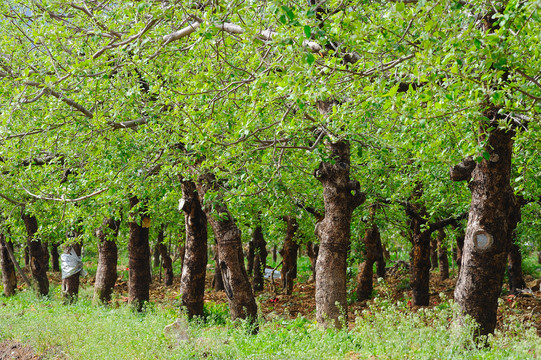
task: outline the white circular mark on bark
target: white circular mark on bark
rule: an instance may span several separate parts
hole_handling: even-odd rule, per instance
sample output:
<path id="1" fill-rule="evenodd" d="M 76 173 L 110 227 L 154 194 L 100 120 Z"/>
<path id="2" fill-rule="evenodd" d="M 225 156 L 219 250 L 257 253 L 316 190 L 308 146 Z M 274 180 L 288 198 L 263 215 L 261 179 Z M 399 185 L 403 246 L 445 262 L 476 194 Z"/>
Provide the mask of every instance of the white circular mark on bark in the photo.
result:
<path id="1" fill-rule="evenodd" d="M 483 230 L 479 230 L 474 233 L 474 234 L 473 238 L 475 247 L 479 250 L 485 250 L 489 249 L 492 245 L 493 241 L 493 239 L 492 235 L 487 232 Z"/>

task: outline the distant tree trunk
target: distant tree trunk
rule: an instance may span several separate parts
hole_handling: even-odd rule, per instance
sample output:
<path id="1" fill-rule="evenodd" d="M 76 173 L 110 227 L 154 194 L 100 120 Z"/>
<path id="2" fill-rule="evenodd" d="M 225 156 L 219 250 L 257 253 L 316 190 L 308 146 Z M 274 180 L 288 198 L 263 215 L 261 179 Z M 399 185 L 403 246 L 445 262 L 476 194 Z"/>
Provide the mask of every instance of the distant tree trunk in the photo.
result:
<path id="1" fill-rule="evenodd" d="M 461 271 L 455 289 L 455 300 L 465 314 L 472 316 L 480 326 L 479 335 L 485 335 L 493 332 L 496 326 L 498 302 L 503 282 L 507 257 L 513 231 L 520 218 L 520 208 L 510 184 L 512 149 L 515 132 L 509 129 L 501 129 L 498 122 L 507 120 L 506 114 L 500 114 L 497 108 L 492 107 L 485 111 L 484 116 L 491 121 L 481 126 L 479 136 L 479 142 L 485 144 L 483 149 L 486 154 L 479 163 L 472 160 L 468 161 L 474 169 L 470 171 L 471 180 L 469 185 L 472 195 L 464 246 Z M 451 172 L 451 179 L 459 181 L 469 178 L 456 175 L 458 164 Z"/>
<path id="2" fill-rule="evenodd" d="M 62 294 L 64 299 L 64 303 L 71 304 L 77 301 L 80 283 L 80 271 L 70 276 L 62 279 Z M 64 254 L 70 254 L 72 250 L 74 251 L 77 256 L 81 256 L 82 245 L 79 243 L 75 243 L 64 246 Z"/>
<path id="3" fill-rule="evenodd" d="M 378 242 L 381 250 L 381 239 L 379 230 L 375 222 L 372 222 L 372 226 L 365 231 L 365 235 L 363 239 L 363 242 L 365 246 L 364 255 L 364 261 L 359 266 L 359 270 L 357 278 L 357 300 L 362 301 L 370 298 L 373 290 L 373 265 L 380 256 L 381 252 L 378 252 Z"/>
<path id="4" fill-rule="evenodd" d="M 131 220 L 128 224 L 130 229 L 128 246 L 129 268 L 129 284 L 128 288 L 129 294 L 128 301 L 138 311 L 142 311 L 144 304 L 149 301 L 149 289 L 151 280 L 150 271 L 150 256 L 149 235 L 150 219 L 146 213 L 144 206 L 136 210 L 133 209 L 140 204 L 140 200 L 135 196 L 130 197 Z"/>
<path id="5" fill-rule="evenodd" d="M 267 257 L 266 243 L 264 239 L 261 225 L 258 225 L 255 229 L 252 235 L 252 240 L 254 244 L 254 255 L 253 283 L 254 291 L 259 291 L 263 290 L 264 286 L 264 272 L 266 267 Z"/>
<path id="6" fill-rule="evenodd" d="M 315 244 L 311 242 L 307 242 L 307 253 L 311 265 L 311 269 L 312 273 L 309 282 L 311 282 L 315 281 L 316 275 L 316 268 L 317 258 L 319 251 L 319 245 Z"/>
<path id="7" fill-rule="evenodd" d="M 272 255 L 273 263 L 276 263 L 277 261 L 277 247 L 275 244 L 272 249 Z"/>
<path id="8" fill-rule="evenodd" d="M 281 277 L 283 290 L 287 295 L 291 295 L 293 289 L 294 281 L 297 275 L 297 261 L 298 245 L 294 240 L 295 234 L 298 229 L 298 225 L 296 219 L 291 216 L 285 216 L 282 218 L 287 224 L 286 235 L 282 251 L 281 250 L 282 260 Z"/>
<path id="9" fill-rule="evenodd" d="M 412 300 L 414 305 L 421 306 L 429 306 L 429 296 L 430 264 L 430 243 L 431 233 L 427 231 L 414 233 L 412 250 L 410 255 L 411 259 L 411 277 L 410 282 L 412 289 Z"/>
<path id="10" fill-rule="evenodd" d="M 164 284 L 167 286 L 172 286 L 174 277 L 173 271 L 172 260 L 169 254 L 167 247 L 164 242 L 164 229 L 163 225 L 158 234 L 157 242 L 156 247 L 162 260 L 162 266 L 164 270 Z"/>
<path id="11" fill-rule="evenodd" d="M 508 256 L 508 262 L 509 284 L 509 290 L 512 294 L 516 294 L 518 292 L 517 290 L 526 288 L 525 280 L 524 279 L 522 269 L 522 257 L 519 246 L 514 242 L 511 245 L 510 250 Z M 516 236 L 513 234 L 513 238 Z"/>
<path id="12" fill-rule="evenodd" d="M 339 320 L 341 313 L 347 316 L 346 279 L 347 256 L 350 240 L 350 230 L 352 213 L 365 199 L 365 194 L 360 192 L 360 183 L 349 179 L 350 168 L 350 145 L 346 140 L 327 144 L 331 161 L 327 162 L 321 162 L 319 168 L 315 170 L 314 176 L 322 183 L 325 208 L 324 219 L 316 224 L 315 233 L 321 243 L 316 266 L 316 317 L 319 324 L 325 327 L 333 327 L 341 328 L 342 324 Z"/>
<path id="13" fill-rule="evenodd" d="M 461 231 L 456 240 L 456 252 L 457 250 L 456 259 L 456 263 L 458 267 L 458 274 L 460 274 L 461 267 L 462 263 L 462 256 L 464 244 L 465 235 L 464 231 Z"/>
<path id="14" fill-rule="evenodd" d="M 9 254 L 8 247 L 13 254 L 13 244 L 10 242 L 6 242 L 4 234 L 0 234 L 0 264 L 2 275 L 3 292 L 6 297 L 14 295 L 17 287 L 17 279 L 14 265 Z"/>
<path id="15" fill-rule="evenodd" d="M 438 250 L 437 239 L 435 238 L 431 238 L 430 241 L 430 256 L 431 270 L 434 270 L 438 268 Z"/>
<path id="16" fill-rule="evenodd" d="M 42 242 L 42 246 L 45 258 L 45 270 L 46 272 L 50 270 L 49 262 L 50 258 L 48 243 L 49 242 Z"/>
<path id="17" fill-rule="evenodd" d="M 117 277 L 117 271 L 118 251 L 116 241 L 118 234 L 121 221 L 110 218 L 104 218 L 101 228 L 98 229 L 96 233 L 99 241 L 98 244 L 98 265 L 96 273 L 94 288 L 94 302 L 107 303 L 112 300 L 111 299 Z"/>
<path id="18" fill-rule="evenodd" d="M 182 184 L 182 191 L 183 197 L 180 203 L 180 209 L 185 212 L 186 239 L 184 262 L 181 278 L 180 293 L 182 296 L 182 304 L 187 310 L 189 319 L 195 316 L 203 316 L 204 293 L 205 287 L 206 266 L 208 261 L 207 256 L 207 217 L 202 209 L 199 195 L 196 189 L 195 183 L 185 180 Z"/>
<path id="19" fill-rule="evenodd" d="M 51 256 L 52 268 L 53 272 L 60 272 L 60 259 L 59 250 L 58 252 L 59 243 L 55 242 L 51 245 Z"/>
<path id="20" fill-rule="evenodd" d="M 32 276 L 36 284 L 36 289 L 39 296 L 47 296 L 49 292 L 49 282 L 46 271 L 47 266 L 47 258 L 40 240 L 35 235 L 38 230 L 38 225 L 36 217 L 32 215 L 28 215 L 23 213 L 22 217 L 27 233 L 27 246 L 29 250 L 29 260 Z"/>
<path id="21" fill-rule="evenodd" d="M 153 250 L 153 267 L 156 268 L 160 266 L 161 265 L 160 258 L 159 242 L 157 242 L 154 247 Z"/>
<path id="22" fill-rule="evenodd" d="M 244 259 L 241 238 L 241 233 L 222 198 L 218 198 L 212 203 L 205 204 L 204 209 L 207 218 L 214 232 L 218 245 L 219 263 L 226 294 L 228 298 L 230 311 L 232 319 L 243 318 L 247 318 L 250 322 L 255 322 L 257 318 L 257 307 L 248 276 L 244 264 Z M 200 198 L 205 198 L 205 195 L 208 190 L 218 190 L 218 185 L 214 175 L 210 174 L 199 176 L 197 187 Z"/>
<path id="23" fill-rule="evenodd" d="M 215 256 L 214 254 L 215 267 L 215 271 L 213 281 L 213 286 L 215 291 L 220 291 L 225 290 L 222 276 L 219 264 L 219 260 L 218 255 L 219 257 L 218 250 L 218 245 L 215 245 L 216 251 Z"/>
<path id="24" fill-rule="evenodd" d="M 254 243 L 253 239 L 251 240 L 250 240 L 248 244 L 247 259 L 247 274 L 250 276 L 252 276 L 253 272 L 255 252 L 254 254 Z"/>
<path id="25" fill-rule="evenodd" d="M 440 280 L 445 280 L 449 278 L 449 262 L 447 252 L 447 248 L 444 242 L 445 238 L 445 233 L 443 229 L 439 229 L 437 237 L 437 250 L 438 258 L 440 273 Z"/>

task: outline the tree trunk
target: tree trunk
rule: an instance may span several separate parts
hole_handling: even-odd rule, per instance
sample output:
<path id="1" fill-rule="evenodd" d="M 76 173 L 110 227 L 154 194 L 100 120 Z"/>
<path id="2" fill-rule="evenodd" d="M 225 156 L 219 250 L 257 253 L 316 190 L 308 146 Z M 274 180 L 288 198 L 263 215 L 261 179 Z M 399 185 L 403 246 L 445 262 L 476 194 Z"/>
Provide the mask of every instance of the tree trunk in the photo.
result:
<path id="1" fill-rule="evenodd" d="M 255 322 L 257 318 L 257 307 L 247 273 L 244 264 L 244 259 L 241 240 L 241 232 L 220 196 L 211 203 L 205 203 L 204 210 L 207 218 L 213 230 L 218 244 L 219 264 L 217 264 L 221 270 L 226 294 L 228 298 L 231 317 L 233 320 L 239 318 L 247 318 L 250 322 Z M 218 190 L 218 185 L 214 175 L 210 174 L 199 176 L 197 187 L 199 197 L 204 199 L 208 190 Z"/>
<path id="2" fill-rule="evenodd" d="M 158 248 L 159 243 L 156 243 L 153 250 L 153 267 L 156 268 L 160 266 L 160 251 Z"/>
<path id="3" fill-rule="evenodd" d="M 35 235 L 38 230 L 38 225 L 36 217 L 32 215 L 28 215 L 23 213 L 22 216 L 27 232 L 27 246 L 29 250 L 29 261 L 33 279 L 37 285 L 36 288 L 38 295 L 43 296 L 47 296 L 49 292 L 49 282 L 46 271 L 47 258 L 40 240 Z"/>
<path id="4" fill-rule="evenodd" d="M 99 241 L 98 246 L 98 265 L 96 273 L 94 288 L 94 302 L 108 303 L 111 299 L 117 277 L 117 271 L 118 251 L 116 243 L 121 220 L 115 220 L 112 218 L 105 218 L 100 229 L 97 230 L 97 236 Z"/>
<path id="5" fill-rule="evenodd" d="M 45 270 L 46 272 L 50 270 L 49 262 L 50 258 L 48 243 L 49 242 L 42 242 L 42 246 L 44 254 L 45 260 Z"/>
<path id="6" fill-rule="evenodd" d="M 438 248 L 437 239 L 435 238 L 431 238 L 430 241 L 430 256 L 431 270 L 434 270 L 438 268 Z"/>
<path id="7" fill-rule="evenodd" d="M 418 233 L 414 234 L 413 239 L 413 246 L 410 257 L 411 257 L 411 277 L 410 282 L 413 294 L 412 299 L 413 304 L 419 306 L 429 306 L 429 291 L 430 269 L 431 265 L 430 258 L 430 243 L 431 233 L 427 231 Z"/>
<path id="8" fill-rule="evenodd" d="M 364 255 L 364 261 L 360 264 L 357 279 L 357 300 L 362 301 L 370 298 L 373 290 L 373 266 L 375 262 L 383 257 L 381 249 L 381 241 L 379 229 L 376 224 L 372 220 L 372 226 L 365 231 L 365 235 L 363 239 L 363 242 L 365 246 Z"/>
<path id="9" fill-rule="evenodd" d="M 272 249 L 272 255 L 273 263 L 276 263 L 277 261 L 277 247 L 275 244 Z"/>
<path id="10" fill-rule="evenodd" d="M 449 278 L 449 261 L 448 259 L 447 248 L 444 242 L 445 237 L 445 233 L 443 229 L 439 229 L 437 237 L 437 250 L 438 258 L 440 273 L 440 280 L 445 280 Z"/>
<path id="11" fill-rule="evenodd" d="M 24 260 L 25 268 L 28 268 L 30 265 L 30 253 L 28 245 L 24 245 Z"/>
<path id="12" fill-rule="evenodd" d="M 311 266 L 312 275 L 308 281 L 308 282 L 312 282 L 315 281 L 316 275 L 316 270 L 317 258 L 319 251 L 319 245 L 310 242 L 308 243 L 307 244 L 307 255 L 308 255 Z"/>
<path id="13" fill-rule="evenodd" d="M 324 219 L 318 223 L 315 229 L 315 233 L 321 243 L 316 266 L 316 316 L 318 323 L 325 327 L 333 327 L 341 328 L 342 324 L 339 320 L 341 313 L 347 316 L 346 281 L 347 256 L 350 240 L 350 230 L 352 213 L 365 199 L 365 194 L 360 193 L 360 183 L 349 179 L 350 166 L 350 145 L 346 140 L 327 144 L 332 162 L 321 162 L 319 168 L 315 170 L 314 175 L 322 184 L 325 208 Z"/>
<path id="14" fill-rule="evenodd" d="M 181 278 L 180 293 L 182 296 L 182 305 L 187 309 L 188 317 L 191 318 L 204 315 L 203 307 L 204 301 L 203 301 L 205 286 L 206 266 L 208 261 L 207 256 L 207 219 L 205 214 L 202 209 L 199 195 L 193 182 L 185 181 L 182 184 L 182 190 L 183 198 L 180 203 L 180 209 L 185 212 L 186 237 L 184 263 Z"/>
<path id="15" fill-rule="evenodd" d="M 524 279 L 522 269 L 522 257 L 519 246 L 514 242 L 511 245 L 510 250 L 508 256 L 508 263 L 509 285 L 509 289 L 510 293 L 515 294 L 519 292 L 517 290 L 526 288 L 525 280 Z M 513 239 L 515 236 L 513 234 Z"/>
<path id="16" fill-rule="evenodd" d="M 460 274 L 462 262 L 462 256 L 464 244 L 465 234 L 464 232 L 461 232 L 456 241 L 456 262 L 458 269 L 458 274 Z"/>
<path id="17" fill-rule="evenodd" d="M 80 272 L 77 273 L 65 278 L 62 278 L 62 294 L 64 299 L 64 303 L 69 304 L 75 303 L 77 301 L 80 283 Z M 69 245 L 64 246 L 64 254 L 70 254 L 72 250 L 73 250 L 79 258 L 81 254 L 82 247 L 80 243 L 74 243 Z"/>
<path id="18" fill-rule="evenodd" d="M 13 244 L 10 242 L 6 242 L 4 234 L 0 234 L 0 264 L 2 275 L 3 292 L 6 297 L 14 295 L 17 287 L 17 279 L 14 265 L 9 254 L 8 247 L 13 254 Z"/>
<path id="19" fill-rule="evenodd" d="M 497 316 L 498 298 L 501 292 L 511 235 L 520 217 L 520 209 L 510 184 L 511 163 L 513 139 L 515 132 L 498 128 L 498 119 L 505 120 L 504 116 L 498 113 L 498 109 L 491 108 L 484 113 L 486 118 L 491 119 L 491 123 L 485 126 L 495 128 L 491 130 L 480 129 L 480 142 L 485 144 L 484 149 L 485 154 L 480 163 L 476 163 L 471 175 L 472 179 L 469 183 L 472 196 L 462 258 L 462 265 L 455 291 L 455 299 L 464 313 L 473 317 L 480 326 L 479 334 L 483 335 L 491 333 L 495 330 Z"/>
<path id="20" fill-rule="evenodd" d="M 162 260 L 162 266 L 164 270 L 164 283 L 167 287 L 173 285 L 173 281 L 174 277 L 173 270 L 172 260 L 168 251 L 167 247 L 164 242 L 164 229 L 163 225 L 158 234 L 158 237 L 156 247 Z"/>
<path id="21" fill-rule="evenodd" d="M 253 271 L 255 254 L 254 251 L 254 243 L 253 239 L 251 240 L 250 240 L 248 244 L 247 259 L 247 274 L 252 277 Z"/>
<path id="22" fill-rule="evenodd" d="M 128 299 L 130 304 L 138 311 L 142 311 L 145 302 L 149 301 L 149 289 L 151 280 L 150 263 L 149 229 L 150 225 L 150 219 L 146 213 L 145 208 L 139 206 L 140 201 L 136 196 L 130 197 L 130 206 L 132 213 L 130 216 L 129 229 L 128 255 L 129 259 L 129 295 Z M 137 205 L 140 209 L 133 210 Z"/>
<path id="23" fill-rule="evenodd" d="M 264 286 L 264 272 L 266 267 L 267 257 L 266 243 L 264 239 L 261 225 L 258 225 L 255 229 L 252 236 L 252 240 L 254 244 L 254 254 L 253 283 L 254 291 L 259 291 L 263 290 Z"/>
<path id="24" fill-rule="evenodd" d="M 213 281 L 213 286 L 215 291 L 220 291 L 225 290 L 225 289 L 221 272 L 219 264 L 219 260 L 218 255 L 219 257 L 218 250 L 218 245 L 215 245 L 216 251 L 215 256 L 214 254 L 215 267 L 215 271 Z"/>
<path id="25" fill-rule="evenodd" d="M 54 242 L 51 247 L 51 256 L 52 268 L 53 272 L 60 272 L 60 257 L 58 249 L 60 243 Z"/>
<path id="26" fill-rule="evenodd" d="M 282 288 L 286 295 L 291 295 L 293 290 L 294 280 L 297 275 L 297 261 L 298 245 L 294 240 L 295 234 L 298 229 L 298 225 L 296 219 L 291 216 L 285 216 L 282 218 L 287 224 L 286 235 L 283 248 L 281 252 L 282 258 L 281 278 L 282 282 Z"/>

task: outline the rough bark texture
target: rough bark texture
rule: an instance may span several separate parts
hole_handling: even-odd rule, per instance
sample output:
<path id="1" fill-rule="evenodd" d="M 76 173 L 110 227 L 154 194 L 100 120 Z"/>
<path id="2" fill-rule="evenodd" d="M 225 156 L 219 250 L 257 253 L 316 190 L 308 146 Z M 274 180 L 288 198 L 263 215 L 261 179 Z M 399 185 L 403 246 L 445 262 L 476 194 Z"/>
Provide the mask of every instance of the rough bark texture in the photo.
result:
<path id="1" fill-rule="evenodd" d="M 253 285 L 254 291 L 259 291 L 263 290 L 264 286 L 264 272 L 266 267 L 267 257 L 266 243 L 264 239 L 261 225 L 258 225 L 255 229 L 252 235 L 252 240 L 254 244 L 254 257 L 253 280 Z"/>
<path id="2" fill-rule="evenodd" d="M 180 293 L 182 296 L 182 306 L 186 308 L 189 318 L 196 316 L 203 316 L 203 301 L 205 285 L 205 280 L 207 260 L 207 219 L 205 214 L 202 209 L 200 199 L 194 183 L 186 181 L 182 183 L 182 192 L 183 196 L 181 210 L 185 211 L 185 217 L 186 237 L 184 263 L 181 278 Z"/>
<path id="3" fill-rule="evenodd" d="M 79 272 L 66 278 L 62 279 L 62 294 L 64 299 L 64 303 L 73 303 L 77 301 L 80 283 L 80 272 Z M 80 258 L 81 254 L 82 247 L 80 243 L 73 243 L 75 244 L 65 245 L 63 253 L 68 254 L 73 250 Z"/>
<path id="4" fill-rule="evenodd" d="M 410 255 L 411 259 L 411 276 L 410 283 L 412 290 L 412 301 L 414 305 L 421 306 L 429 306 L 429 290 L 430 270 L 431 266 L 430 261 L 430 233 L 426 231 L 414 234 L 412 251 Z"/>
<path id="5" fill-rule="evenodd" d="M 51 247 L 51 253 L 52 271 L 55 272 L 60 272 L 60 258 L 58 249 L 59 245 L 59 243 L 53 243 Z"/>
<path id="6" fill-rule="evenodd" d="M 526 284 L 523 276 L 522 267 L 522 257 L 519 247 L 514 241 L 511 245 L 510 250 L 508 256 L 508 264 L 509 286 L 509 291 L 514 294 L 518 292 L 517 290 L 526 288 Z"/>
<path id="7" fill-rule="evenodd" d="M 159 232 L 158 235 L 156 247 L 162 260 L 161 265 L 164 271 L 164 284 L 167 286 L 171 286 L 173 283 L 173 277 L 174 279 L 172 260 L 167 247 L 164 242 L 164 228 L 162 227 Z"/>
<path id="8" fill-rule="evenodd" d="M 2 234 L 0 234 L 0 265 L 2 274 L 3 294 L 7 297 L 14 295 L 17 285 L 17 280 L 16 276 L 15 267 L 13 263 L 9 254 L 8 247 L 13 254 L 13 243 L 5 241 L 5 236 Z"/>
<path id="9" fill-rule="evenodd" d="M 104 303 L 110 302 L 117 277 L 117 271 L 118 251 L 116 243 L 121 220 L 115 220 L 112 218 L 105 218 L 100 229 L 97 230 L 97 236 L 99 241 L 98 246 L 98 265 L 96 273 L 94 288 L 94 301 Z"/>
<path id="10" fill-rule="evenodd" d="M 379 259 L 383 257 L 382 253 L 380 233 L 376 224 L 372 220 L 372 226 L 366 230 L 363 240 L 364 246 L 364 261 L 359 266 L 359 272 L 357 278 L 357 288 L 356 292 L 358 301 L 362 301 L 370 298 L 373 290 L 373 264 Z"/>
<path id="11" fill-rule="evenodd" d="M 244 259 L 241 238 L 241 233 L 227 207 L 224 203 L 222 198 L 219 196 L 213 203 L 204 203 L 204 210 L 208 221 L 211 225 L 218 244 L 219 262 L 217 265 L 221 271 L 225 289 L 229 302 L 230 313 L 233 320 L 239 318 L 248 318 L 251 322 L 255 322 L 257 318 L 257 307 L 248 276 L 244 264 Z M 219 190 L 217 182 L 215 178 L 212 174 L 207 174 L 199 177 L 197 187 L 200 198 L 205 198 L 206 191 Z"/>
<path id="12" fill-rule="evenodd" d="M 316 225 L 315 233 L 321 243 L 316 266 L 316 316 L 318 323 L 325 327 L 330 327 L 334 326 L 340 328 L 343 324 L 338 320 L 341 314 L 347 314 L 346 281 L 347 254 L 350 241 L 350 231 L 352 211 L 365 201 L 365 194 L 361 192 L 359 182 L 350 180 L 349 176 L 350 170 L 350 145 L 346 140 L 327 144 L 332 162 L 322 162 L 313 175 L 322 183 L 325 208 L 324 219 Z"/>
<path id="13" fill-rule="evenodd" d="M 497 315 L 497 301 L 500 294 L 504 276 L 506 261 L 512 233 L 520 217 L 519 207 L 510 184 L 511 162 L 514 131 L 499 129 L 497 119 L 502 117 L 495 108 L 491 108 L 484 113 L 485 117 L 492 120 L 490 126 L 494 128 L 487 134 L 482 126 L 480 133 L 480 141 L 484 143 L 484 150 L 487 155 L 476 166 L 472 173 L 472 179 L 469 184 L 472 196 L 462 258 L 462 265 L 455 291 L 455 299 L 463 311 L 474 318 L 480 326 L 480 335 L 492 333 L 496 325 Z"/>
<path id="14" fill-rule="evenodd" d="M 295 234 L 298 229 L 298 225 L 296 219 L 291 216 L 284 216 L 282 219 L 287 223 L 286 234 L 282 251 L 281 250 L 282 260 L 281 276 L 282 284 L 282 288 L 286 295 L 292 295 L 293 286 L 297 275 L 297 261 L 298 245 L 294 240 Z"/>
<path id="15" fill-rule="evenodd" d="M 128 256 L 129 258 L 129 287 L 128 285 L 129 295 L 128 300 L 138 311 L 142 311 L 145 302 L 149 301 L 149 289 L 151 280 L 150 263 L 150 254 L 149 235 L 150 219 L 144 210 L 144 206 L 138 210 L 132 210 L 139 204 L 139 199 L 134 196 L 130 198 L 130 207 L 132 211 L 130 216 L 131 220 L 128 224 L 129 228 Z"/>
<path id="16" fill-rule="evenodd" d="M 35 282 L 38 295 L 43 296 L 47 296 L 49 292 L 49 282 L 46 271 L 47 265 L 47 256 L 44 251 L 41 241 L 37 238 L 35 236 L 38 230 L 38 225 L 36 217 L 32 215 L 28 215 L 23 213 L 22 217 L 27 233 L 27 246 L 29 250 L 29 260 L 32 276 Z"/>
<path id="17" fill-rule="evenodd" d="M 443 229 L 439 229 L 437 237 L 437 250 L 438 260 L 440 272 L 440 280 L 444 280 L 449 278 L 449 263 L 447 251 L 447 248 L 444 242 L 445 238 L 445 233 Z"/>
<path id="18" fill-rule="evenodd" d="M 45 270 L 46 272 L 50 270 L 49 263 L 50 258 L 48 242 L 42 242 L 42 246 L 44 254 L 45 262 Z"/>

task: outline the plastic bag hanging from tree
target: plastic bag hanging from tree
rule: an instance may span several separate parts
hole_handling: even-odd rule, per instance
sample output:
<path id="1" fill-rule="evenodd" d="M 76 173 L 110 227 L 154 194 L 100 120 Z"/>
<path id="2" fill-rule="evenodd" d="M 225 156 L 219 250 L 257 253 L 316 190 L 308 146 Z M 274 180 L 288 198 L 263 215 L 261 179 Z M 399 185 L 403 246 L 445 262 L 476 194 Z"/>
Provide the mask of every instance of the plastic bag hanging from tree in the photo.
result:
<path id="1" fill-rule="evenodd" d="M 83 269 L 83 263 L 80 257 L 76 254 L 74 249 L 72 248 L 69 254 L 61 254 L 61 261 L 62 279 L 64 279 L 81 272 L 80 275 L 84 276 L 88 273 Z"/>

